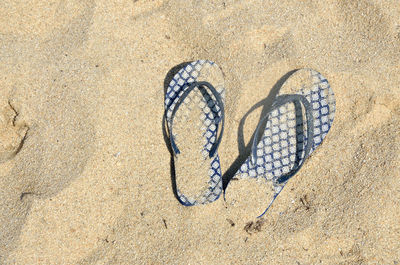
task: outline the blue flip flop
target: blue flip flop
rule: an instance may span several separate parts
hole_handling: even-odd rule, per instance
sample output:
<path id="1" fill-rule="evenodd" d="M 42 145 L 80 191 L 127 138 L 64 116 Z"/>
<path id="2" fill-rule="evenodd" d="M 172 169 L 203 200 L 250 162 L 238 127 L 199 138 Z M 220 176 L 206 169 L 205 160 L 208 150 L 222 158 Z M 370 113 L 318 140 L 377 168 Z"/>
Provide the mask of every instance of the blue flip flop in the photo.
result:
<path id="1" fill-rule="evenodd" d="M 251 154 L 243 164 L 232 179 L 238 180 L 255 178 L 257 184 L 262 185 L 269 184 L 268 195 L 269 201 L 265 202 L 266 208 L 260 210 L 259 218 L 264 215 L 291 177 L 297 173 L 310 155 L 323 141 L 332 125 L 335 112 L 335 101 L 334 94 L 326 78 L 316 71 L 311 69 L 302 69 L 296 71 L 286 80 L 275 99 L 270 111 L 262 118 L 256 130 L 252 147 Z M 228 204 L 234 205 L 230 198 L 229 183 L 225 191 L 225 198 Z M 261 130 L 265 131 L 259 138 Z"/>
<path id="2" fill-rule="evenodd" d="M 209 203 L 218 199 L 222 191 L 222 181 L 220 163 L 219 157 L 217 151 L 222 138 L 224 125 L 224 107 L 225 91 L 223 81 L 223 75 L 221 69 L 213 62 L 205 60 L 198 60 L 187 64 L 181 69 L 175 75 L 170 82 L 165 97 L 165 116 L 166 124 L 173 157 L 173 185 L 175 196 L 182 205 L 190 206 Z M 177 163 L 181 162 L 181 157 L 185 157 L 182 153 L 183 148 L 181 142 L 185 142 L 187 135 L 179 136 L 179 128 L 175 128 L 178 121 L 191 129 L 191 137 L 198 139 L 200 138 L 200 143 L 193 159 L 192 165 L 203 163 L 206 165 L 205 170 L 198 175 L 191 175 L 194 173 L 183 174 L 179 175 L 176 171 Z M 191 183 L 196 181 L 199 178 L 205 179 L 204 184 L 194 191 L 190 190 Z M 188 117 L 194 110 L 200 113 L 200 117 L 194 117 L 198 124 Z M 189 146 L 189 148 L 196 148 L 196 146 Z"/>

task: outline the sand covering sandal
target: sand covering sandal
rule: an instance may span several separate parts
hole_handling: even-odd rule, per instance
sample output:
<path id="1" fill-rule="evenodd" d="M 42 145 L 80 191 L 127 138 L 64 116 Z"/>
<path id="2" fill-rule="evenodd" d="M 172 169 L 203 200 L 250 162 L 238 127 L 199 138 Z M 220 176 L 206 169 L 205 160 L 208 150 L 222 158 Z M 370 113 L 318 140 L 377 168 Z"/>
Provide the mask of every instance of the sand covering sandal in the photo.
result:
<path id="1" fill-rule="evenodd" d="M 223 75 L 221 69 L 213 62 L 205 60 L 199 60 L 187 64 L 175 74 L 169 84 L 165 97 L 165 116 L 173 158 L 172 168 L 174 193 L 180 203 L 187 206 L 210 203 L 218 199 L 222 191 L 222 182 L 220 162 L 217 150 L 222 138 L 224 125 L 224 105 L 225 91 L 223 81 Z"/>
<path id="2" fill-rule="evenodd" d="M 258 217 L 264 215 L 290 178 L 296 174 L 313 151 L 320 145 L 332 126 L 335 110 L 335 101 L 334 94 L 327 80 L 319 73 L 311 69 L 302 69 L 295 72 L 286 80 L 275 99 L 270 111 L 263 117 L 257 127 L 252 147 L 251 154 L 243 164 L 229 183 L 225 191 L 225 198 L 228 204 L 234 206 L 240 200 L 235 193 L 235 189 L 230 189 L 233 182 L 235 187 L 245 180 L 249 180 L 265 192 L 267 201 L 256 201 L 260 198 L 253 198 L 254 204 L 264 205 L 264 209 L 256 209 Z"/>

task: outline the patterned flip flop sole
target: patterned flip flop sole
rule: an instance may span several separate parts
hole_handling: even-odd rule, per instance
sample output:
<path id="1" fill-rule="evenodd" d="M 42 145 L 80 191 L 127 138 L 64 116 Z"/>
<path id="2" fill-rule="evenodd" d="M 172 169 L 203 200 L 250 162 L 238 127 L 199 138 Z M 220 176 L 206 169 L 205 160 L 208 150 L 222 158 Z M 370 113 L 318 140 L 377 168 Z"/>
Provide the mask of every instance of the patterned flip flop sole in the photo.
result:
<path id="1" fill-rule="evenodd" d="M 265 210 L 259 209 L 262 217 L 286 184 L 292 171 L 296 172 L 307 158 L 306 151 L 309 133 L 312 133 L 312 140 L 309 144 L 308 157 L 322 142 L 332 125 L 335 111 L 335 101 L 334 94 L 327 80 L 319 73 L 311 69 L 301 69 L 292 74 L 282 87 L 276 98 L 285 98 L 285 95 L 293 95 L 306 99 L 312 118 L 312 132 L 309 131 L 305 106 L 298 101 L 292 101 L 273 108 L 268 117 L 265 127 L 264 133 L 258 143 L 253 146 L 253 155 L 248 158 L 242 165 L 235 175 L 234 179 L 242 179 L 257 178 L 260 185 L 266 185 L 263 183 L 269 183 L 271 188 L 268 192 L 270 195 L 269 201 Z M 225 193 L 225 200 L 232 205 L 234 202 L 230 201 L 229 184 Z"/>
<path id="2" fill-rule="evenodd" d="M 179 133 L 171 130 L 177 121 L 184 124 L 190 123 L 193 128 L 192 137 L 200 137 L 201 143 L 198 152 L 199 156 L 198 160 L 202 160 L 206 165 L 206 169 L 200 174 L 207 177 L 207 181 L 194 194 L 187 191 L 189 189 L 185 185 L 191 185 L 192 180 L 204 176 L 197 176 L 190 173 L 186 176 L 176 176 L 175 186 L 176 196 L 179 202 L 186 206 L 190 206 L 209 203 L 218 199 L 222 191 L 222 180 L 219 156 L 216 152 L 210 157 L 213 147 L 218 140 L 217 135 L 223 119 L 223 103 L 225 96 L 225 91 L 223 81 L 223 75 L 221 69 L 213 62 L 205 60 L 200 60 L 189 63 L 181 69 L 173 78 L 169 84 L 165 98 L 165 107 L 166 111 L 165 115 L 168 128 L 172 131 L 172 135 L 169 135 L 174 155 L 174 166 L 181 162 L 182 155 L 174 145 L 180 146 L 180 142 L 184 142 L 185 135 L 180 136 Z M 191 120 L 190 113 L 195 109 L 199 112 L 199 117 L 195 118 L 197 122 Z M 214 94 L 210 87 L 193 85 L 207 81 L 215 89 Z M 217 98 L 217 97 L 222 100 L 222 110 Z M 179 103 L 179 111 L 173 112 Z M 191 89 L 191 85 L 196 86 L 196 88 L 187 93 Z M 180 101 L 181 97 L 185 97 L 181 103 Z"/>

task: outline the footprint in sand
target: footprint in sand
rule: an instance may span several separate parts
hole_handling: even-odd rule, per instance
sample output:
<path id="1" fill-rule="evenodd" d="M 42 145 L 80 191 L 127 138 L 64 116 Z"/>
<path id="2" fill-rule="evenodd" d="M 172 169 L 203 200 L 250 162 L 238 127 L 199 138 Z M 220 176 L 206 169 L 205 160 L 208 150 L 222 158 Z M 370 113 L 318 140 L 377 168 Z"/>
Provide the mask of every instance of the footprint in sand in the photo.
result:
<path id="1" fill-rule="evenodd" d="M 13 158 L 19 151 L 22 147 L 28 128 L 25 124 L 16 124 L 15 120 L 18 114 L 10 103 L 0 112 L 0 163 L 3 163 Z"/>
<path id="2" fill-rule="evenodd" d="M 0 107 L 0 238 L 0 264 L 9 264 L 9 257 L 18 246 L 19 239 L 35 199 L 44 199 L 54 196 L 67 187 L 73 180 L 81 175 L 94 151 L 95 128 L 92 116 L 97 105 L 89 99 L 97 99 L 97 82 L 100 72 L 96 65 L 99 61 L 93 60 L 89 55 L 85 56 L 85 42 L 87 41 L 96 5 L 94 1 L 63 1 L 56 7 L 55 23 L 59 20 L 63 21 L 61 27 L 50 28 L 38 35 L 17 36 L 10 41 L 10 34 L 1 40 L 1 46 L 6 48 L 9 56 L 1 74 L 9 72 L 7 79 L 10 86 L 9 93 L 0 93 L 19 105 L 17 109 L 2 103 Z M 26 135 L 28 128 L 18 122 L 21 118 L 29 124 L 29 138 Z M 23 264 L 35 262 L 29 262 L 16 262 Z M 30 256 L 25 252 L 22 257 Z M 21 62 L 17 68 L 15 62 Z"/>

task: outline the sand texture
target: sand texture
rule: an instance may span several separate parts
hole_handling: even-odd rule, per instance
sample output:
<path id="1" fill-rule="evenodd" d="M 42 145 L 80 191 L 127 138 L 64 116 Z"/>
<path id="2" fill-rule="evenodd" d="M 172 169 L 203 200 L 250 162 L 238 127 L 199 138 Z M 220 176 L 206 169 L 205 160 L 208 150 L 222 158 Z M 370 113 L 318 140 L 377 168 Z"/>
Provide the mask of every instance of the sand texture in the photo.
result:
<path id="1" fill-rule="evenodd" d="M 133 0 L 127 1 L 79 0 L 20 1 L 2 0 L 0 4 L 0 264 L 252 264 L 400 264 L 400 5 L 398 0 L 326 0 L 291 1 L 233 0 L 200 1 L 194 0 Z M 333 126 L 325 140 L 311 156 L 297 175 L 291 179 L 266 215 L 260 219 L 246 217 L 232 210 L 222 197 L 213 203 L 194 207 L 182 207 L 174 196 L 171 182 L 170 155 L 163 136 L 164 93 L 168 73 L 178 64 L 199 59 L 215 61 L 223 70 L 225 89 L 225 133 L 218 152 L 223 174 L 234 174 L 249 152 L 249 141 L 259 121 L 262 107 L 255 108 L 289 71 L 300 68 L 314 68 L 328 79 L 336 97 L 336 112 Z M 237 182 L 238 198 L 257 192 L 259 187 Z M 197 165 L 186 163 L 184 172 L 204 171 Z M 252 202 L 245 198 L 243 207 Z"/>

